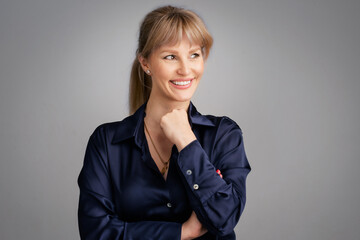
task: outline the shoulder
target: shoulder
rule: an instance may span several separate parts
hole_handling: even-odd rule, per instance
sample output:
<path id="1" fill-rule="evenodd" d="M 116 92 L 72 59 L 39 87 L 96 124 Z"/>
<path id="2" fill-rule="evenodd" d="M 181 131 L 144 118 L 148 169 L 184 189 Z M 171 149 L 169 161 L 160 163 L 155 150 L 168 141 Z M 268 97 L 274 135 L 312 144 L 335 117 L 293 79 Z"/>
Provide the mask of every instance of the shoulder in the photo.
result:
<path id="1" fill-rule="evenodd" d="M 92 136 L 109 135 L 110 133 L 110 135 L 116 131 L 116 129 L 117 129 L 123 125 L 123 119 L 122 121 L 118 121 L 110 122 L 103 123 L 97 126 L 94 131 L 93 130 Z"/>
<path id="2" fill-rule="evenodd" d="M 218 127 L 223 129 L 226 128 L 235 128 L 240 129 L 239 125 L 234 120 L 227 116 L 218 116 L 206 115 L 210 118 L 216 119 L 215 122 L 216 122 Z"/>
<path id="3" fill-rule="evenodd" d="M 133 114 L 127 117 L 120 121 L 116 121 L 112 122 L 104 123 L 98 126 L 94 131 L 92 137 L 96 138 L 100 138 L 102 141 L 106 141 L 106 144 L 114 144 L 135 137 L 136 133 L 141 126 L 144 116 L 145 103 Z"/>
<path id="4" fill-rule="evenodd" d="M 205 115 L 201 115 L 201 117 L 205 120 L 204 122 L 212 123 L 211 124 L 214 128 L 215 126 L 216 131 L 219 132 L 228 132 L 234 130 L 236 130 L 242 133 L 242 131 L 238 124 L 232 119 L 230 117 L 226 116 Z"/>
<path id="5" fill-rule="evenodd" d="M 241 131 L 240 128 L 236 122 L 229 117 L 227 116 L 226 116 L 204 115 L 197 111 L 196 107 L 191 103 L 190 105 L 189 112 L 190 117 L 192 124 L 205 126 L 210 127 L 214 127 L 219 130 L 224 130 L 233 128 L 238 129 Z"/>
<path id="6" fill-rule="evenodd" d="M 204 148 L 208 143 L 211 143 L 212 154 L 218 155 L 222 155 L 241 145 L 243 141 L 242 131 L 238 124 L 234 120 L 227 116 L 203 115 L 199 113 L 192 116 L 195 123 L 194 129 L 197 133 L 198 139 Z"/>
<path id="7" fill-rule="evenodd" d="M 214 124 L 211 126 L 205 126 L 198 130 L 201 134 L 198 134 L 200 142 L 204 149 L 208 150 L 208 155 L 214 163 L 218 161 L 229 154 L 237 154 L 238 158 L 236 159 L 241 159 L 245 154 L 243 144 L 243 140 L 242 131 L 238 124 L 234 120 L 227 116 L 202 115 L 202 117 L 208 119 L 206 120 Z M 237 166 L 238 163 L 237 160 L 233 163 L 233 166 Z M 218 164 L 219 168 L 223 168 L 223 166 Z M 229 160 L 226 161 L 229 163 Z"/>
<path id="8" fill-rule="evenodd" d="M 121 138 L 125 139 L 133 135 L 134 129 L 136 125 L 136 121 L 133 117 L 132 115 L 131 115 L 119 121 L 109 122 L 103 123 L 97 126 L 93 132 L 90 137 L 98 140 L 102 140 L 107 142 L 110 143 Z"/>
<path id="9" fill-rule="evenodd" d="M 217 120 L 216 134 L 215 143 L 218 145 L 222 145 L 222 149 L 232 148 L 241 144 L 243 140 L 242 139 L 242 131 L 238 124 L 232 119 L 230 117 L 224 116 L 220 116 L 222 117 L 215 117 Z"/>
<path id="10" fill-rule="evenodd" d="M 212 122 L 215 125 L 212 127 L 207 127 L 205 131 L 209 131 L 213 132 L 211 134 L 213 137 L 215 145 L 222 145 L 223 148 L 231 147 L 234 145 L 239 145 L 242 141 L 242 134 L 243 136 L 242 130 L 239 126 L 234 120 L 227 116 L 201 115 L 205 118 Z"/>

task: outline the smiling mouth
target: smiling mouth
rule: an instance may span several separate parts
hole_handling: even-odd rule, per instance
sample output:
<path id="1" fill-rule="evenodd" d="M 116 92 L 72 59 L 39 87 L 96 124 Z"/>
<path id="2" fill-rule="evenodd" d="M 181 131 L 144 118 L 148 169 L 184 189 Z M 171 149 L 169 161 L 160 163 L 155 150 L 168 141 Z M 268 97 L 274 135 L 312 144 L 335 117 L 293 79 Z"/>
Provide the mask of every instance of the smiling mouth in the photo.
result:
<path id="1" fill-rule="evenodd" d="M 191 80 L 183 81 L 170 80 L 170 82 L 174 84 L 175 85 L 179 86 L 183 86 L 187 85 L 191 83 Z"/>
<path id="2" fill-rule="evenodd" d="M 192 85 L 192 81 L 196 78 L 187 78 L 185 79 L 180 79 L 170 80 L 171 85 L 175 88 L 180 90 L 184 90 L 190 88 Z"/>

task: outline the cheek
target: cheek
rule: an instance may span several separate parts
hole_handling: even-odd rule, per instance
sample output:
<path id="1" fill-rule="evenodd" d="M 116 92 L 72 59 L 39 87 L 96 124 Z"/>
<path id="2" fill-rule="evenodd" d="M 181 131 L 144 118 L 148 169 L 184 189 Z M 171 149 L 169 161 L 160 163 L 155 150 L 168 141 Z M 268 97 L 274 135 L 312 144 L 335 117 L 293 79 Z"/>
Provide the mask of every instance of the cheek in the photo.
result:
<path id="1" fill-rule="evenodd" d="M 200 77 L 201 77 L 204 71 L 204 66 L 203 62 L 201 63 L 200 63 L 196 66 L 195 70 L 197 75 Z"/>
<path id="2" fill-rule="evenodd" d="M 173 70 L 172 70 L 171 66 L 164 64 L 158 64 L 155 72 L 154 73 L 159 79 L 168 78 L 171 74 Z"/>

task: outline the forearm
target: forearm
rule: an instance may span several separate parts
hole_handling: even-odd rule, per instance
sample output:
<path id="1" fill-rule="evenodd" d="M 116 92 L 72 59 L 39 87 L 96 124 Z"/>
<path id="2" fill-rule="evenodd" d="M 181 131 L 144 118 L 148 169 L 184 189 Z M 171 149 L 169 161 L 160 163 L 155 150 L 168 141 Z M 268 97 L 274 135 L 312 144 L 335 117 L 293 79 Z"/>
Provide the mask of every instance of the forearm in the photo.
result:
<path id="1" fill-rule="evenodd" d="M 183 178 L 192 207 L 197 214 L 199 219 L 209 231 L 220 236 L 226 235 L 232 231 L 236 224 L 244 207 L 245 201 L 245 178 L 250 169 L 237 166 L 232 167 L 221 169 L 224 179 L 219 176 L 214 165 L 209 160 L 206 154 L 198 141 L 193 141 L 180 152 L 178 159 L 179 170 Z"/>
<path id="2" fill-rule="evenodd" d="M 131 239 L 149 239 L 164 240 L 171 239 L 178 240 L 180 239 L 182 223 L 159 221 L 144 221 L 130 222 L 122 220 L 116 213 L 113 203 L 106 197 L 94 193 L 81 188 L 80 192 L 79 209 L 78 214 L 79 228 L 81 239 L 91 240 L 108 239 L 120 240 Z"/>

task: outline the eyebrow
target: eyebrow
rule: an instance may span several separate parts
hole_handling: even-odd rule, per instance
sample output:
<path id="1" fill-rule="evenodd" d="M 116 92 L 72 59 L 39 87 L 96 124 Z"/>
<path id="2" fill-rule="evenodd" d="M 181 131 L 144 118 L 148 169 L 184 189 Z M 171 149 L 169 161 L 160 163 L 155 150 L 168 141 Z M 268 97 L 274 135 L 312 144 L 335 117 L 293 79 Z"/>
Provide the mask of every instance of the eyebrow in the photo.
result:
<path id="1" fill-rule="evenodd" d="M 169 49 L 165 49 L 160 52 L 161 53 L 167 52 L 174 53 L 178 53 L 178 51 L 177 50 Z M 201 51 L 201 47 L 194 47 L 196 48 L 192 48 L 188 51 L 190 52 L 199 51 Z"/>

